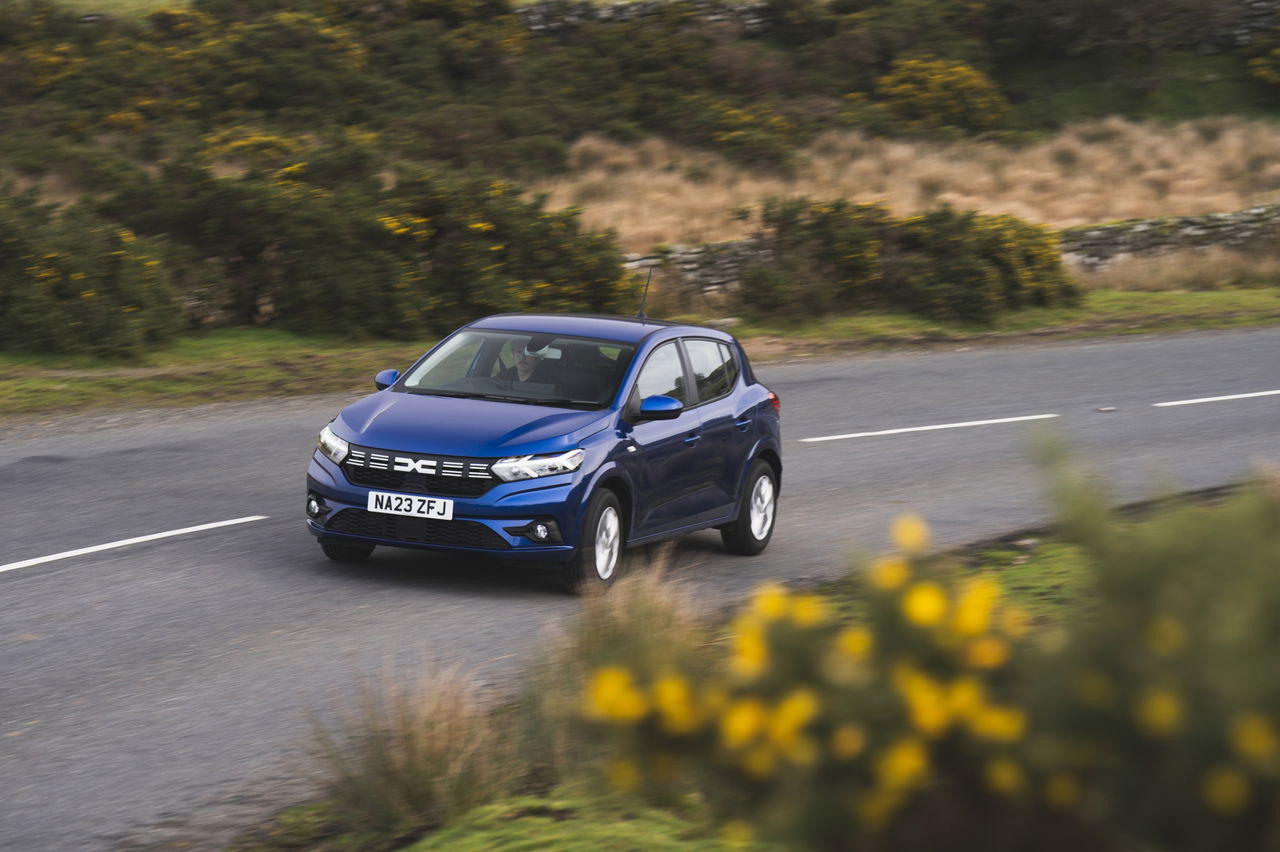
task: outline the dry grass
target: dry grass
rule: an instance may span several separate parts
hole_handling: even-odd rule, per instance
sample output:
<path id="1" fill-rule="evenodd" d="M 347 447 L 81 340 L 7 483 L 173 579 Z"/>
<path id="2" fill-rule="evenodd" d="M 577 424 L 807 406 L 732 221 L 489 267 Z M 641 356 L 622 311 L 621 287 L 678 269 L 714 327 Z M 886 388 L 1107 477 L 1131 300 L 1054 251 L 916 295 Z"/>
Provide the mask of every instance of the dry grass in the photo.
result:
<path id="1" fill-rule="evenodd" d="M 1148 291 L 1208 291 L 1247 287 L 1274 287 L 1280 285 L 1280 257 L 1273 253 L 1246 252 L 1216 248 L 1188 249 L 1147 257 L 1132 256 L 1119 258 L 1097 271 L 1076 270 L 1074 274 L 1078 282 L 1087 290 Z"/>
<path id="2" fill-rule="evenodd" d="M 416 684 L 404 685 L 402 680 L 388 674 L 379 687 L 366 690 L 356 711 L 347 713 L 336 731 L 318 727 L 317 734 L 321 757 L 328 770 L 328 791 L 336 813 L 350 831 L 386 842 L 411 837 L 510 791 L 521 775 L 515 765 L 514 739 L 500 726 L 498 717 L 478 698 L 476 684 L 455 668 L 426 672 Z"/>
<path id="3" fill-rule="evenodd" d="M 1280 199 L 1280 125 L 1236 118 L 1212 118 L 1168 126 L 1111 118 L 1073 126 L 1054 138 L 1016 149 L 985 142 L 938 143 L 872 138 L 856 132 L 828 133 L 812 143 L 792 175 L 751 171 L 713 154 L 684 148 L 656 139 L 628 146 L 597 137 L 585 137 L 572 148 L 570 174 L 531 185 L 531 190 L 550 193 L 550 207 L 580 205 L 590 226 L 616 228 L 629 251 L 647 251 L 659 242 L 692 243 L 738 238 L 751 231 L 751 223 L 734 218 L 734 209 L 755 208 L 766 196 L 793 195 L 885 202 L 899 216 L 942 203 L 989 213 L 1007 213 L 1060 228 L 1123 219 L 1222 212 Z"/>

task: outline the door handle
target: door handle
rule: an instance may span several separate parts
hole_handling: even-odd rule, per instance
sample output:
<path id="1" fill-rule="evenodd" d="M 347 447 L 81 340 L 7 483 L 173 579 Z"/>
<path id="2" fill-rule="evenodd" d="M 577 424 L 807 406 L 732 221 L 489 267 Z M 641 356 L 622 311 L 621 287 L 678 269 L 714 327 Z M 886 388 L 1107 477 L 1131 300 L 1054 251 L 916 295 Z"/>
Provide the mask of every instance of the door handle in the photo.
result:
<path id="1" fill-rule="evenodd" d="M 691 433 L 683 439 L 686 444 L 693 445 L 702 437 L 700 433 Z"/>
<path id="2" fill-rule="evenodd" d="M 749 428 L 753 422 L 753 418 L 745 417 L 736 421 L 735 424 L 738 429 L 745 432 Z"/>

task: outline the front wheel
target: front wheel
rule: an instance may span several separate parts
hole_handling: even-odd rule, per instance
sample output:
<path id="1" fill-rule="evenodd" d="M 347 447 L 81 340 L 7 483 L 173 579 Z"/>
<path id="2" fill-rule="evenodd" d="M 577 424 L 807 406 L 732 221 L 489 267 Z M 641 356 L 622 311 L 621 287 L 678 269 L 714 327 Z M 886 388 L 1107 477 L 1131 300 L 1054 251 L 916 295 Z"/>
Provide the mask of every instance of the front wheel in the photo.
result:
<path id="1" fill-rule="evenodd" d="M 588 504 L 579 545 L 572 559 L 564 565 L 563 584 L 569 592 L 579 594 L 593 586 L 603 588 L 612 583 L 617 574 L 622 557 L 624 529 L 620 504 L 616 495 L 610 490 L 600 489 L 593 494 Z"/>
<path id="2" fill-rule="evenodd" d="M 328 539 L 320 539 L 320 545 L 325 556 L 334 561 L 346 563 L 357 563 L 365 561 L 371 554 L 374 549 L 374 545 L 368 544 L 341 542 Z"/>
<path id="3" fill-rule="evenodd" d="M 723 542 L 729 552 L 741 555 L 756 555 L 766 548 L 773 533 L 777 511 L 777 478 L 772 466 L 757 458 L 750 466 L 746 479 L 737 517 L 733 523 L 720 529 Z"/>

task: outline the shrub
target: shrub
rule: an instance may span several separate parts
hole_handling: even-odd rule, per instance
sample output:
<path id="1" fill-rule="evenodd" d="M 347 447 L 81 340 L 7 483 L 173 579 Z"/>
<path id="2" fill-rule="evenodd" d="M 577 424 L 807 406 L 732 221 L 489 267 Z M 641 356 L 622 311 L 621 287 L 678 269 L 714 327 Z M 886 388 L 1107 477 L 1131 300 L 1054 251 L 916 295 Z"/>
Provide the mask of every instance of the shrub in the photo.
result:
<path id="1" fill-rule="evenodd" d="M 859 205 L 840 200 L 828 203 L 774 199 L 763 205 L 761 236 L 770 259 L 745 271 L 740 294 L 742 310 L 750 314 L 794 318 L 820 316 L 832 310 L 894 308 L 940 319 L 989 322 L 1001 312 L 1031 306 L 1071 304 L 1078 298 L 1078 290 L 1063 270 L 1055 234 L 1047 228 L 1026 223 L 1009 216 L 985 216 L 943 208 L 895 222 L 880 205 Z"/>
<path id="2" fill-rule="evenodd" d="M 1091 483 L 1067 481 L 1059 488 L 1065 534 L 1087 554 L 1091 618 L 1037 631 L 1023 609 L 1004 603 L 998 577 L 959 573 L 944 561 L 926 559 L 929 532 L 920 519 L 905 516 L 894 523 L 895 551 L 860 573 L 864 613 L 853 623 L 837 621 L 823 597 L 766 584 L 733 620 L 724 643 L 712 648 L 686 630 L 686 644 L 658 656 L 631 653 L 625 644 L 599 644 L 579 687 L 579 724 L 606 751 L 600 765 L 616 788 L 664 792 L 701 789 L 736 834 L 752 824 L 766 835 L 811 849 L 1072 849 L 1259 850 L 1272 848 L 1280 826 L 1280 690 L 1271 674 L 1280 645 L 1273 614 L 1280 601 L 1280 482 L 1273 481 L 1212 508 L 1185 506 L 1144 524 L 1125 524 L 1110 516 Z"/>
<path id="3" fill-rule="evenodd" d="M 140 239 L 127 228 L 96 218 L 81 208 L 59 215 L 38 206 L 33 197 L 0 190 L 0 338 L 0 347 L 10 351 L 87 354 L 110 357 L 134 357 L 177 332 L 180 312 L 163 258 L 168 248 L 162 239 Z"/>
<path id="4" fill-rule="evenodd" d="M 957 128 L 970 131 L 990 130 L 1000 127 L 1009 108 L 1009 104 L 996 86 L 985 74 L 962 62 L 937 59 L 905 59 L 896 62 L 889 73 L 876 82 L 876 95 L 899 119 L 904 129 L 916 132 L 933 132 L 945 128 Z"/>

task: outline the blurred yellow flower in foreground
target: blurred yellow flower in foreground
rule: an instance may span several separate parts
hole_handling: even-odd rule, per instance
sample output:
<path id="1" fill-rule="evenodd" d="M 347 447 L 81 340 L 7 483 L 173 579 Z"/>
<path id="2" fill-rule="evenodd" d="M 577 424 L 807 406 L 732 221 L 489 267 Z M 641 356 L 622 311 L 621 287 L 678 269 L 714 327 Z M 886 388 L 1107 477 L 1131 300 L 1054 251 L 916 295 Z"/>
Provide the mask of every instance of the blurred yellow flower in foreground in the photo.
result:
<path id="1" fill-rule="evenodd" d="M 1138 722 L 1145 732 L 1154 737 L 1166 737 L 1176 732 L 1181 725 L 1183 712 L 1181 701 L 1172 691 L 1160 688 L 1148 688 L 1141 693 L 1135 707 L 1135 715 Z"/>
<path id="2" fill-rule="evenodd" d="M 1024 735 L 1028 721 L 1024 711 L 1016 707 L 996 705 L 984 705 L 966 716 L 971 731 L 977 736 L 996 742 L 1014 742 Z"/>
<path id="3" fill-rule="evenodd" d="M 1011 606 L 1002 610 L 999 617 L 1001 631 L 1012 638 L 1020 638 L 1029 632 L 1031 619 L 1029 613 L 1023 607 Z"/>
<path id="4" fill-rule="evenodd" d="M 766 724 L 767 711 L 763 703 L 757 699 L 751 698 L 737 701 L 728 707 L 721 720 L 721 737 L 723 744 L 732 749 L 741 748 L 759 734 Z"/>
<path id="5" fill-rule="evenodd" d="M 837 759 L 847 760 L 857 756 L 865 748 L 866 740 L 865 734 L 860 727 L 850 724 L 840 725 L 832 734 L 831 741 L 831 750 Z"/>
<path id="6" fill-rule="evenodd" d="M 753 621 L 740 619 L 737 624 L 737 629 L 732 638 L 732 653 L 730 659 L 730 667 L 734 673 L 748 678 L 757 676 L 763 672 L 769 662 L 769 650 L 763 626 Z"/>
<path id="7" fill-rule="evenodd" d="M 1239 770 L 1225 765 L 1218 765 L 1206 772 L 1202 780 L 1201 791 L 1205 804 L 1215 813 L 1225 816 L 1233 816 L 1242 812 L 1250 804 L 1251 794 L 1249 782 Z"/>
<path id="8" fill-rule="evenodd" d="M 647 714 L 649 707 L 647 698 L 636 686 L 629 671 L 619 666 L 606 666 L 597 670 L 586 690 L 585 712 L 589 718 L 617 722 L 636 722 Z"/>
<path id="9" fill-rule="evenodd" d="M 816 693 L 809 689 L 796 689 L 787 695 L 778 705 L 769 721 L 768 732 L 770 740 L 779 748 L 785 751 L 794 748 L 799 741 L 801 732 L 818 715 L 819 703 Z"/>
<path id="10" fill-rule="evenodd" d="M 999 599 L 1001 591 L 999 584 L 991 577 L 979 577 L 966 583 L 957 600 L 953 622 L 953 629 L 958 635 L 967 637 L 978 636 L 986 632 L 990 624 L 992 611 Z"/>
<path id="11" fill-rule="evenodd" d="M 1276 756 L 1280 746 L 1275 729 L 1269 719 L 1259 713 L 1245 713 L 1238 716 L 1233 720 L 1230 731 L 1230 740 L 1235 750 L 1243 757 L 1256 761 L 1264 761 Z"/>
<path id="12" fill-rule="evenodd" d="M 893 676 L 894 684 L 906 702 L 909 716 L 914 727 L 927 737 L 939 737 L 949 728 L 952 720 L 952 712 L 946 691 L 941 684 L 927 675 L 907 665 L 896 666 Z"/>
<path id="13" fill-rule="evenodd" d="M 948 601 L 945 593 L 940 586 L 932 582 L 917 582 L 907 589 L 902 600 L 903 613 L 908 620 L 920 626 L 934 626 L 940 623 L 945 617 L 948 605 Z"/>
<path id="14" fill-rule="evenodd" d="M 811 627 L 824 623 L 827 617 L 827 606 L 824 599 L 816 595 L 802 595 L 795 598 L 792 603 L 791 612 L 791 617 L 795 624 L 802 627 Z"/>
<path id="15" fill-rule="evenodd" d="M 875 772 L 878 783 L 882 789 L 896 791 L 914 788 L 926 780 L 929 770 L 929 761 L 927 749 L 923 740 L 916 737 L 908 737 L 898 741 L 883 753 L 875 763 Z"/>
<path id="16" fill-rule="evenodd" d="M 881 558 L 873 562 L 869 570 L 870 581 L 873 586 L 884 591 L 890 591 L 898 588 L 905 584 L 910 576 L 910 568 L 907 562 L 899 556 Z"/>
<path id="17" fill-rule="evenodd" d="M 721 830 L 721 838 L 727 845 L 736 847 L 748 845 L 754 841 L 755 835 L 753 827 L 747 822 L 743 820 L 733 820 L 726 823 Z"/>
<path id="18" fill-rule="evenodd" d="M 874 643 L 874 637 L 871 631 L 864 627 L 855 627 L 844 628 L 836 637 L 836 647 L 840 654 L 854 661 L 863 661 L 869 656 Z"/>
<path id="19" fill-rule="evenodd" d="M 673 674 L 668 674 L 659 678 L 653 687 L 654 705 L 659 715 L 660 724 L 666 732 L 677 735 L 690 733 L 698 727 L 700 719 L 693 703 L 692 692 L 688 683 L 683 677 Z"/>
<path id="20" fill-rule="evenodd" d="M 994 637 L 983 637 L 972 642 L 967 648 L 965 654 L 965 662 L 970 666 L 982 669 L 989 669 L 996 668 L 1004 664 L 1009 658 L 1011 652 L 1008 643 L 1001 639 Z"/>
<path id="21" fill-rule="evenodd" d="M 1007 758 L 997 758 L 987 762 L 984 768 L 984 779 L 988 787 L 995 792 L 1005 795 L 1013 795 L 1019 792 L 1024 784 L 1024 777 L 1021 768 L 1014 762 Z"/>
<path id="22" fill-rule="evenodd" d="M 908 555 L 919 555 L 924 553 L 929 543 L 929 531 L 926 523 L 918 516 L 913 514 L 901 515 L 893 521 L 891 528 L 892 540 L 897 548 Z"/>
<path id="23" fill-rule="evenodd" d="M 782 618 L 786 613 L 789 605 L 788 594 L 784 587 L 776 583 L 768 583 L 759 587 L 753 596 L 751 603 L 751 612 L 768 622 Z"/>

